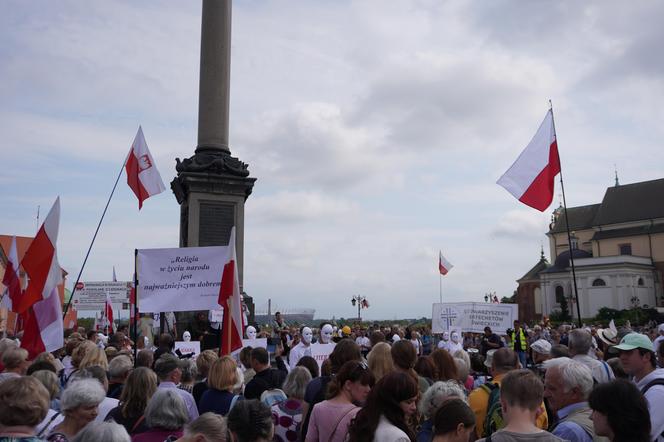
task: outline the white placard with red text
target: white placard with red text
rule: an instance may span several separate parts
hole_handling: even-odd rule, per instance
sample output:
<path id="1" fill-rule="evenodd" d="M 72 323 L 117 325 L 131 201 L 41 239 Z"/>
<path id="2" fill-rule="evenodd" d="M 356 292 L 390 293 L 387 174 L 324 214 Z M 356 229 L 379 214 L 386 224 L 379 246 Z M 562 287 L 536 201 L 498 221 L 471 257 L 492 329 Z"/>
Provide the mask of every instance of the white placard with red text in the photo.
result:
<path id="1" fill-rule="evenodd" d="M 194 353 L 194 356 L 198 356 L 200 353 L 200 341 L 191 341 L 187 342 L 183 341 L 175 341 L 175 350 L 179 350 L 184 355 Z"/>
<path id="2" fill-rule="evenodd" d="M 329 356 L 333 350 L 336 344 L 334 343 L 323 344 L 319 343 L 315 343 L 310 345 L 311 351 L 311 355 L 316 361 L 318 364 L 320 370 L 322 364 Z"/>

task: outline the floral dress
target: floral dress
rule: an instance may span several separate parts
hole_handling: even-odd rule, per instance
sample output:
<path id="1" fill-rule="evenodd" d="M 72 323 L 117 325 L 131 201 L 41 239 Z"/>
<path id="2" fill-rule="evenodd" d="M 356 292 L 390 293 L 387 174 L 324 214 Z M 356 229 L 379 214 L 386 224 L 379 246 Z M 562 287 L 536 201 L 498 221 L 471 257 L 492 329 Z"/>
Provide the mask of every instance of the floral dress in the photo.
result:
<path id="1" fill-rule="evenodd" d="M 301 441 L 300 432 L 303 419 L 302 401 L 295 399 L 287 399 L 274 405 L 271 407 L 274 426 L 274 442 L 290 442 Z"/>

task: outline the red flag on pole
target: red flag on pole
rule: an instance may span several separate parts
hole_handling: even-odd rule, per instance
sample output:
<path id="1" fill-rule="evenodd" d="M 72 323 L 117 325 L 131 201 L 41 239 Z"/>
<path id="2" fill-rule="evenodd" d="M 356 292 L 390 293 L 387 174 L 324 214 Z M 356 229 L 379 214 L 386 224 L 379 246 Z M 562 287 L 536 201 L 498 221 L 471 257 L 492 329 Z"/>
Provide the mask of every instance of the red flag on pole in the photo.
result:
<path id="1" fill-rule="evenodd" d="M 232 227 L 228 248 L 228 252 L 223 271 L 218 300 L 218 304 L 224 308 L 222 327 L 221 331 L 222 337 L 221 354 L 226 355 L 242 348 L 242 339 L 244 326 L 243 321 L 241 298 L 237 265 L 237 261 L 235 243 L 235 227 Z"/>
<path id="2" fill-rule="evenodd" d="M 35 237 L 28 248 L 21 263 L 29 279 L 29 284 L 19 300 L 14 306 L 14 311 L 22 313 L 34 304 L 49 297 L 54 290 L 62 281 L 62 271 L 58 263 L 56 245 L 58 236 L 60 213 L 60 201 L 58 197 Z"/>
<path id="3" fill-rule="evenodd" d="M 549 110 L 544 120 L 533 138 L 514 163 L 497 182 L 521 202 L 542 212 L 548 208 L 553 198 L 554 188 L 554 178 L 560 171 L 560 162 L 553 119 L 553 112 Z"/>
<path id="4" fill-rule="evenodd" d="M 448 262 L 444 256 L 443 256 L 441 251 L 439 251 L 439 271 L 441 275 L 446 275 L 453 266 L 449 261 Z"/>
<path id="5" fill-rule="evenodd" d="M 165 187 L 145 140 L 142 129 L 140 125 L 136 136 L 128 155 L 125 165 L 127 176 L 127 182 L 139 201 L 139 211 L 142 207 L 143 201 L 152 196 L 160 193 L 164 191 Z"/>
<path id="6" fill-rule="evenodd" d="M 16 237 L 13 236 L 7 259 L 6 267 L 2 282 L 6 289 L 2 296 L 2 300 L 0 303 L 0 307 L 4 307 L 13 312 L 16 304 L 17 305 L 22 294 L 19 275 L 19 265 L 16 242 Z"/>
<path id="7" fill-rule="evenodd" d="M 62 314 L 62 307 L 56 286 L 51 293 L 46 299 L 36 303 L 29 308 L 22 315 L 24 323 L 24 334 L 21 343 L 21 347 L 29 351 L 29 359 L 33 359 L 39 354 L 43 352 L 52 352 L 63 347 L 64 343 L 64 330 Z"/>
<path id="8" fill-rule="evenodd" d="M 106 295 L 105 308 L 105 313 L 106 323 L 108 330 L 108 334 L 113 333 L 114 323 L 113 313 L 113 309 L 111 301 L 110 295 L 107 291 Z"/>

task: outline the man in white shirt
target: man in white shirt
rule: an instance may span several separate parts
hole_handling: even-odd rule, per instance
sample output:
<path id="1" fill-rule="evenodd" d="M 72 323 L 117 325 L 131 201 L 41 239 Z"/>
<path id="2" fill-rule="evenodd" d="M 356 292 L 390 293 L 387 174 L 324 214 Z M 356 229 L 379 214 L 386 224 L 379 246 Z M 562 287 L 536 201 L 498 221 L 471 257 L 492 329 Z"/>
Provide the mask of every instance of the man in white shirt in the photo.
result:
<path id="1" fill-rule="evenodd" d="M 371 349 L 371 345 L 370 340 L 366 335 L 366 330 L 362 327 L 359 332 L 359 336 L 356 338 L 356 342 L 359 347 L 360 345 L 361 352 L 365 357 Z"/>
<path id="2" fill-rule="evenodd" d="M 653 342 L 654 351 L 657 353 L 661 344 L 664 340 L 664 323 L 658 325 L 658 335 Z"/>

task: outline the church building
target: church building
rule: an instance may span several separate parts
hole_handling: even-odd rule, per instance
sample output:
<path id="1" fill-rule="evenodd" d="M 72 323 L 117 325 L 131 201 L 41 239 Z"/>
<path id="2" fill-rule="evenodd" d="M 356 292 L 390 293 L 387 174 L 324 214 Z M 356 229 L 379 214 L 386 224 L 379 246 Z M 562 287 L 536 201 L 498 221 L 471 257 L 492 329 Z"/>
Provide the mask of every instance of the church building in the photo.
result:
<path id="1" fill-rule="evenodd" d="M 569 208 L 567 209 L 572 239 L 572 248 L 580 306 L 581 318 L 595 317 L 601 307 L 607 307 L 620 310 L 638 306 L 648 308 L 664 305 L 664 294 L 662 286 L 662 276 L 664 272 L 664 178 L 625 185 L 616 185 L 607 189 L 601 203 Z M 570 253 L 563 207 L 558 207 L 553 213 L 549 230 L 546 234 L 549 240 L 550 256 L 555 258 L 552 265 L 546 260 L 542 251 L 539 261 L 522 278 L 518 279 L 517 300 L 520 318 L 528 322 L 561 310 L 561 303 L 567 301 L 570 314 L 576 319 L 576 308 L 570 261 Z"/>

